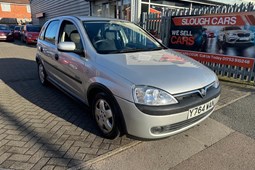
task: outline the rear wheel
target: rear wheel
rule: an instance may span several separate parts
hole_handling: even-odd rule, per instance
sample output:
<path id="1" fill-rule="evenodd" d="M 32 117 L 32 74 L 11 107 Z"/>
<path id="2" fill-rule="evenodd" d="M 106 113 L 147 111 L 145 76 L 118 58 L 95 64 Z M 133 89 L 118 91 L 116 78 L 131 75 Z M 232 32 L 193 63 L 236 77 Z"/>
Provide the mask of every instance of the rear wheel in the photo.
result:
<path id="1" fill-rule="evenodd" d="M 44 67 L 42 63 L 38 63 L 38 73 L 39 79 L 42 85 L 45 85 L 43 86 L 47 85 L 48 81 L 47 83 L 47 75 L 45 71 Z"/>
<path id="2" fill-rule="evenodd" d="M 103 92 L 97 94 L 96 95 L 92 103 L 92 112 L 100 131 L 101 131 L 102 135 L 107 138 L 112 139 L 116 138 L 120 136 L 120 129 L 118 123 L 120 123 L 118 117 L 119 112 L 118 105 L 113 99 L 111 96 Z"/>

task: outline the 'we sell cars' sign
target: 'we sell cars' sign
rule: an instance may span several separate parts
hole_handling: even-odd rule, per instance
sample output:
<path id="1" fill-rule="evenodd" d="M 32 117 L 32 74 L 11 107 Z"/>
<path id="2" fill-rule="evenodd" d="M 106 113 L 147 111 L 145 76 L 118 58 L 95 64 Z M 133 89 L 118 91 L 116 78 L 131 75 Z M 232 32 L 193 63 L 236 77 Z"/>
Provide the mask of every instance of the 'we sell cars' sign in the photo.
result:
<path id="1" fill-rule="evenodd" d="M 211 15 L 195 16 L 172 17 L 170 34 L 169 43 L 169 47 L 175 50 L 195 59 L 199 61 L 203 61 L 222 64 L 242 67 L 249 68 L 253 68 L 254 64 L 255 54 L 255 12 L 251 13 L 244 13 L 222 14 Z"/>

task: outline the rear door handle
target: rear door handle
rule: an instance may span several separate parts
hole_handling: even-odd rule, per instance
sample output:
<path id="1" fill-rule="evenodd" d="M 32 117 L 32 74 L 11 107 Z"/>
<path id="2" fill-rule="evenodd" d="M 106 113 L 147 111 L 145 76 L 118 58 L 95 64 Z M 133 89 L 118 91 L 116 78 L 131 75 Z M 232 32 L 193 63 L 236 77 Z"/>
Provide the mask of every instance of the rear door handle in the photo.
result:
<path id="1" fill-rule="evenodd" d="M 58 60 L 59 59 L 59 55 L 57 54 L 55 54 L 55 60 Z"/>
<path id="2" fill-rule="evenodd" d="M 41 52 L 43 52 L 43 47 L 40 46 L 38 47 Z"/>

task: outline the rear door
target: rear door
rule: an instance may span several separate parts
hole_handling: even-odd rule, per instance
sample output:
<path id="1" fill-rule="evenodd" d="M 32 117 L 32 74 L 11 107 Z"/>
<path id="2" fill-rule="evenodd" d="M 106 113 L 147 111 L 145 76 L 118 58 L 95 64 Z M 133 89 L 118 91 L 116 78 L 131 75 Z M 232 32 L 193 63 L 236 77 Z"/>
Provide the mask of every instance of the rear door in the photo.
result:
<path id="1" fill-rule="evenodd" d="M 56 83 L 60 83 L 62 81 L 59 70 L 60 70 L 57 59 L 59 59 L 56 57 L 57 51 L 57 47 L 56 38 L 58 33 L 60 21 L 58 20 L 51 20 L 45 28 L 44 26 L 40 34 L 39 39 L 37 46 L 39 53 L 40 56 L 43 61 L 44 66 L 50 79 L 56 82 Z"/>

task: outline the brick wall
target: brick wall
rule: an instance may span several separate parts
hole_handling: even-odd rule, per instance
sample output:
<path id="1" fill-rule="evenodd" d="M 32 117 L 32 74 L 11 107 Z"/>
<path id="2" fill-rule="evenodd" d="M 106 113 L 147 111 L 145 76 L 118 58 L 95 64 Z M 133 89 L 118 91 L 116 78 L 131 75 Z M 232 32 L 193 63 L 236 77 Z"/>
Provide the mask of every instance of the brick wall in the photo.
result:
<path id="1" fill-rule="evenodd" d="M 11 6 L 11 11 L 9 12 L 2 11 L 1 4 L 0 7 L 0 18 L 22 18 L 22 19 L 24 18 L 31 19 L 31 13 L 28 13 L 27 10 L 27 6 L 24 4 L 25 5 L 21 4 L 10 4 Z"/>

